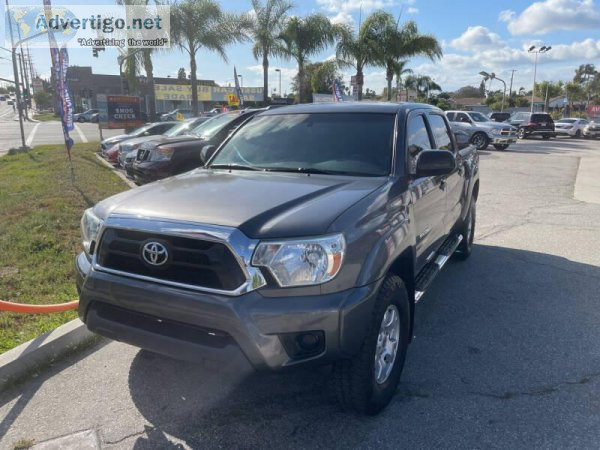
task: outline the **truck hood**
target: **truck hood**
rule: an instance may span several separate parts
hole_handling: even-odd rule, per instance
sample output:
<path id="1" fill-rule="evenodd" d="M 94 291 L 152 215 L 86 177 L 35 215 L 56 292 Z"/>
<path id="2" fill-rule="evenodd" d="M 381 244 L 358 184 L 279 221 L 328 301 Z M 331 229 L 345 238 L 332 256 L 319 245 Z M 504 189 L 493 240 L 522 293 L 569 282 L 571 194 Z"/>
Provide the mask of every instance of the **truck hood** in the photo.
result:
<path id="1" fill-rule="evenodd" d="M 487 121 L 489 122 L 479 122 L 475 123 L 475 126 L 479 128 L 486 129 L 500 129 L 508 127 L 510 128 L 512 126 L 508 123 L 506 123 L 491 121 Z"/>
<path id="2" fill-rule="evenodd" d="M 160 181 L 112 196 L 95 206 L 95 213 L 104 220 L 108 215 L 121 214 L 236 227 L 249 237 L 258 239 L 323 235 L 332 223 L 340 214 L 383 184 L 387 178 L 378 178 L 255 172 L 198 169 L 188 173 Z"/>

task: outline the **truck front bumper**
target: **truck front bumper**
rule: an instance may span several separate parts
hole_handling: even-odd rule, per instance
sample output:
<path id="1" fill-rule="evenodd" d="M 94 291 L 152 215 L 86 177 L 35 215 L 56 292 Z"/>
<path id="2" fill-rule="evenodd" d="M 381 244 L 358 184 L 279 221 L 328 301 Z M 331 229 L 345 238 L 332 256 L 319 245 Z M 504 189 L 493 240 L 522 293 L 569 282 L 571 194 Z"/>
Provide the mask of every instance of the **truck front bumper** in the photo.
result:
<path id="1" fill-rule="evenodd" d="M 275 298 L 261 295 L 260 290 L 237 296 L 227 296 L 187 290 L 98 271 L 93 269 L 85 254 L 81 253 L 76 259 L 77 285 L 80 297 L 79 314 L 90 330 L 98 334 L 179 359 L 224 361 L 242 353 L 256 369 L 277 369 L 310 362 L 326 362 L 353 355 L 358 351 L 366 333 L 380 281 L 334 294 L 281 297 Z"/>
<path id="2" fill-rule="evenodd" d="M 517 142 L 517 138 L 515 137 L 502 136 L 498 137 L 494 137 L 490 138 L 490 143 L 493 144 L 499 145 L 507 144 L 507 145 L 516 143 Z"/>

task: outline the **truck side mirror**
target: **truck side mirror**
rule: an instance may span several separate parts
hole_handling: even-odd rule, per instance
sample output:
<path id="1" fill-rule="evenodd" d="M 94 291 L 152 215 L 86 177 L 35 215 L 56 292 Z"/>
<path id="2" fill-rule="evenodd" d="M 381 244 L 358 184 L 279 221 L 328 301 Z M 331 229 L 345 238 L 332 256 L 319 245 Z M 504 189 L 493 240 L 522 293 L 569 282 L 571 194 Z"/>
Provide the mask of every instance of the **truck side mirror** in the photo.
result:
<path id="1" fill-rule="evenodd" d="M 203 165 L 207 163 L 210 158 L 212 157 L 216 150 L 216 146 L 212 145 L 206 145 L 204 146 L 203 146 L 200 152 L 200 158 Z"/>
<path id="2" fill-rule="evenodd" d="M 456 161 L 454 156 L 450 151 L 444 150 L 424 150 L 419 155 L 416 167 L 416 175 L 418 178 L 425 177 L 445 175 L 453 172 L 456 168 Z"/>

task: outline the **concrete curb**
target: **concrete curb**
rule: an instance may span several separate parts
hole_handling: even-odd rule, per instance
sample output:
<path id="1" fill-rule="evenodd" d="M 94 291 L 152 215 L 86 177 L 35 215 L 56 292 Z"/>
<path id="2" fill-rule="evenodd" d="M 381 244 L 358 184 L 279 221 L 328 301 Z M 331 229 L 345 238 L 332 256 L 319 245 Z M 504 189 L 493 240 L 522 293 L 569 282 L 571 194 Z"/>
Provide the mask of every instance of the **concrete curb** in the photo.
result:
<path id="1" fill-rule="evenodd" d="M 119 177 L 131 188 L 135 188 L 138 187 L 136 184 L 119 171 L 115 169 L 115 167 L 108 162 L 98 154 L 95 155 L 102 163 L 113 171 Z"/>
<path id="2" fill-rule="evenodd" d="M 43 334 L 0 355 L 0 391 L 15 382 L 44 365 L 59 358 L 68 352 L 94 339 L 96 335 L 88 330 L 85 324 L 77 318 L 47 333 Z"/>
<path id="3" fill-rule="evenodd" d="M 598 175 L 600 172 L 600 157 L 582 157 L 580 160 L 578 170 L 576 177 L 574 192 L 574 198 L 577 200 L 590 203 L 600 204 L 600 178 Z"/>

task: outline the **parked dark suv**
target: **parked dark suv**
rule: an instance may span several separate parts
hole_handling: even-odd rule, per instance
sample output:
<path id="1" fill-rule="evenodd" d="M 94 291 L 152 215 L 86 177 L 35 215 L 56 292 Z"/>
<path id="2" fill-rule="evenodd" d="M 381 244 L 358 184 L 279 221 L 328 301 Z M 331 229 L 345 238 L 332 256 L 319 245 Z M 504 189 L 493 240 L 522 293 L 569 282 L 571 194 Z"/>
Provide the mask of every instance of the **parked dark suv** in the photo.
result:
<path id="1" fill-rule="evenodd" d="M 138 150 L 136 158 L 133 163 L 133 175 L 136 183 L 143 184 L 191 170 L 204 164 L 199 154 L 203 147 L 208 145 L 217 146 L 234 130 L 248 119 L 261 110 L 256 109 L 232 111 L 214 116 L 188 132 L 184 135 L 163 138 L 158 141 L 152 141 L 142 144 Z"/>
<path id="2" fill-rule="evenodd" d="M 511 114 L 507 112 L 493 112 L 489 114 L 490 121 L 491 120 L 492 120 L 496 122 L 505 122 L 510 118 Z"/>
<path id="3" fill-rule="evenodd" d="M 509 122 L 518 129 L 518 138 L 523 139 L 532 136 L 542 136 L 543 139 L 548 139 L 556 136 L 554 122 L 551 116 L 547 113 L 539 113 L 517 112 L 510 117 Z"/>
<path id="4" fill-rule="evenodd" d="M 180 359 L 226 361 L 244 357 L 258 369 L 282 369 L 308 364 L 334 364 L 334 383 L 341 405 L 369 415 L 381 411 L 396 393 L 417 313 L 415 306 L 452 255 L 465 260 L 472 251 L 479 186 L 479 156 L 473 145 L 460 151 L 443 111 L 428 104 L 351 102 L 289 106 L 261 112 L 236 129 L 213 154 L 204 167 L 108 198 L 86 211 L 82 219 L 83 249 L 76 262 L 80 317 L 93 332 Z M 457 269 L 444 282 L 460 283 Z M 434 357 L 429 364 L 443 372 Z"/>

